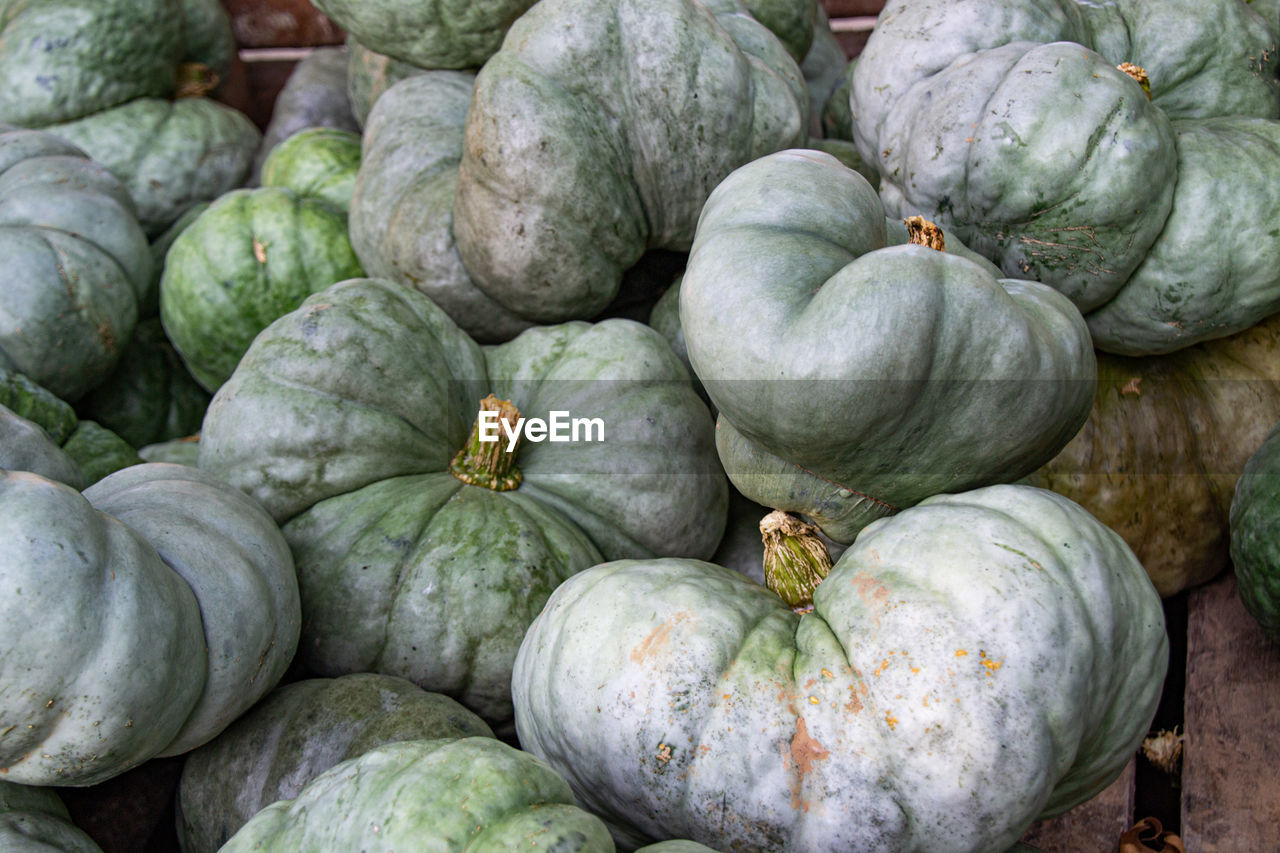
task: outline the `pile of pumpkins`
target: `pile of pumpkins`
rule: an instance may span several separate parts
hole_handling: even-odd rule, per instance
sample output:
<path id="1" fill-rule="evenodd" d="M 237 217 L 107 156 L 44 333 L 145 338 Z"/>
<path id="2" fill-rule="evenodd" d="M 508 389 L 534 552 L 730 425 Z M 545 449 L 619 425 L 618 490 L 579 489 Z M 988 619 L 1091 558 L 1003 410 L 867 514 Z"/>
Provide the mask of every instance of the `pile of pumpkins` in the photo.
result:
<path id="1" fill-rule="evenodd" d="M 345 48 L 317 49 L 290 78 L 265 132 L 211 96 L 235 49 L 219 0 L 0 0 L 0 621 L 0 842 L 95 851 L 53 789 L 98 784 L 157 757 L 185 755 L 176 828 L 183 850 L 1013 850 L 1034 820 L 1066 811 L 1112 783 L 1148 733 L 1169 651 L 1161 600 L 1235 565 L 1244 599 L 1265 629 L 1280 637 L 1280 363 L 1280 74 L 1280 4 L 1271 0 L 889 0 L 860 59 L 848 63 L 817 0 L 313 0 L 351 35 Z"/>

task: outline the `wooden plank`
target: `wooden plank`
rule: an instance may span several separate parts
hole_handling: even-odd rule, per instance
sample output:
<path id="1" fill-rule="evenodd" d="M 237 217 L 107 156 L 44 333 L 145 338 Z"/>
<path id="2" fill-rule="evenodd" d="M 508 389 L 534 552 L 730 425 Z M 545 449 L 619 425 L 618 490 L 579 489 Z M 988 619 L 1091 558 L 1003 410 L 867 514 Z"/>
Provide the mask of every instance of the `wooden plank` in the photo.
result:
<path id="1" fill-rule="evenodd" d="M 1055 818 L 1037 822 L 1024 835 L 1022 840 L 1046 853 L 1080 853 L 1084 851 L 1098 851 L 1104 853 L 1114 850 L 1120 835 L 1133 824 L 1135 761 L 1131 760 L 1117 780 L 1092 799 Z"/>
<path id="2" fill-rule="evenodd" d="M 829 18 L 868 16 L 874 16 L 879 14 L 885 4 L 885 0 L 821 0 L 821 4 Z"/>
<path id="3" fill-rule="evenodd" d="M 343 43 L 346 34 L 308 0 L 222 0 L 231 18 L 233 31 L 240 47 L 300 47 Z"/>
<path id="4" fill-rule="evenodd" d="M 1192 592 L 1189 600 L 1187 677 L 1184 709 L 1186 733 L 1182 773 L 1182 834 L 1188 851 L 1199 853 L 1280 850 L 1280 735 L 1280 647 L 1268 640 L 1240 602 L 1233 574 L 1228 574 Z"/>

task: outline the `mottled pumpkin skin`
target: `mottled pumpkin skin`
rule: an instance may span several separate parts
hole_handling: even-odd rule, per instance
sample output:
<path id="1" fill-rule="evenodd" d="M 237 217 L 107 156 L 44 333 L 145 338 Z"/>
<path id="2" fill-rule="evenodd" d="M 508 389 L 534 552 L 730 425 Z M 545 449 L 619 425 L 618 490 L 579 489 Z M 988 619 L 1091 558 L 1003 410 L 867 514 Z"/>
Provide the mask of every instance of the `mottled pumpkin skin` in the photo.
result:
<path id="1" fill-rule="evenodd" d="M 1280 163 L 1280 22 L 1239 0 L 1092 3 L 1063 0 L 1041 3 L 1000 0 L 891 0 L 854 71 L 851 98 L 855 139 L 862 156 L 879 168 L 886 207 L 902 216 L 918 213 L 954 227 L 971 246 L 994 260 L 1008 274 L 1047 282 L 1069 296 L 1084 313 L 1099 349 L 1126 355 L 1159 354 L 1242 330 L 1280 308 L 1280 246 L 1267 234 L 1280 216 L 1280 195 L 1271 176 Z M 1128 61 L 1149 74 L 1150 94 L 1116 66 Z"/>
<path id="2" fill-rule="evenodd" d="M 641 324 L 620 320 L 533 329 L 507 344 L 482 350 L 425 296 L 387 280 L 357 279 L 331 286 L 262 331 L 209 407 L 200 437 L 199 466 L 261 500 L 283 526 L 296 559 L 306 623 L 299 658 L 319 675 L 375 671 L 407 677 L 427 689 L 452 695 L 495 726 L 510 722 L 509 669 L 525 627 L 557 584 L 610 554 L 712 553 L 723 529 L 727 485 L 714 455 L 711 422 L 686 373 L 661 337 Z M 489 393 L 514 403 L 526 418 L 547 418 L 554 409 L 605 421 L 605 441 L 523 443 L 515 458 L 524 482 L 505 493 L 462 483 L 447 470 L 475 423 L 479 401 Z"/>
<path id="3" fill-rule="evenodd" d="M 221 196 L 175 239 L 167 254 L 161 283 L 160 312 L 165 332 L 195 380 L 212 394 L 230 375 L 254 336 L 279 316 L 297 307 L 306 297 L 338 281 L 364 274 L 347 237 L 347 219 L 342 210 L 319 198 L 299 195 L 283 187 L 265 187 L 236 190 Z"/>
<path id="4" fill-rule="evenodd" d="M 133 331 L 141 303 L 147 300 L 153 288 L 152 259 L 129 192 L 102 166 L 88 159 L 83 151 L 50 134 L 0 125 L 0 255 L 6 259 L 0 281 L 6 301 L 0 320 L 0 369 L 23 373 L 62 398 L 73 402 L 101 381 L 112 371 Z"/>
<path id="5" fill-rule="evenodd" d="M 102 853 L 101 848 L 86 834 L 72 823 L 69 813 L 55 791 L 47 788 L 26 786 L 0 780 L 0 849 L 17 853 L 40 853 L 46 851 L 61 853 Z"/>
<path id="6" fill-rule="evenodd" d="M 1280 432 L 1273 429 L 1249 459 L 1237 484 L 1230 507 L 1230 551 L 1241 599 L 1248 611 L 1272 640 L 1280 640 L 1280 534 L 1280 456 Z"/>
<path id="7" fill-rule="evenodd" d="M 33 128 L 75 119 L 145 96 L 165 97 L 174 89 L 176 68 L 184 53 L 182 0 L 8 0 L 0 6 L 0 78 L 6 82 L 0 95 L 0 121 Z"/>
<path id="8" fill-rule="evenodd" d="M 277 682 L 293 654 L 298 632 L 297 588 L 287 544 L 269 517 L 247 497 L 192 468 L 153 463 L 124 469 L 81 492 L 30 473 L 5 472 L 0 483 L 3 597 L 0 601 L 6 655 L 0 663 L 0 726 L 11 732 L 0 748 L 0 764 L 6 779 L 25 784 L 89 785 L 115 776 L 155 756 L 181 753 L 209 740 Z"/>
<path id="9" fill-rule="evenodd" d="M 358 133 L 340 128 L 310 127 L 301 130 L 281 142 L 264 161 L 261 174 L 261 185 L 288 188 L 298 195 L 318 198 L 345 212 L 349 210 L 354 183 L 361 163 L 361 138 Z"/>
<path id="10" fill-rule="evenodd" d="M 347 92 L 353 114 L 359 125 L 363 127 L 373 106 L 382 93 L 402 79 L 422 73 L 427 70 L 371 50 L 349 35 L 346 42 L 348 60 L 346 80 Z"/>
<path id="11" fill-rule="evenodd" d="M 306 679 L 277 688 L 210 743 L 192 752 L 183 766 L 178 803 L 178 826 L 184 853 L 214 853 L 256 813 L 272 803 L 297 797 L 307 783 L 329 768 L 386 743 L 420 739 L 492 736 L 490 728 L 479 718 L 448 697 L 424 691 L 404 679 L 361 672 L 334 679 Z"/>
<path id="12" fill-rule="evenodd" d="M 803 142 L 809 100 L 798 65 L 778 40 L 735 0 L 644 0 L 553 0 L 538 3 L 516 22 L 503 46 L 479 72 L 468 118 L 453 213 L 455 238 L 465 267 L 482 290 L 510 310 L 541 324 L 594 316 L 616 296 L 623 273 L 650 247 L 687 251 L 701 206 L 717 183 L 738 166 L 758 156 Z"/>
<path id="13" fill-rule="evenodd" d="M 277 145 L 301 130 L 313 127 L 327 127 L 359 133 L 362 125 L 355 118 L 347 91 L 349 58 L 347 50 L 341 46 L 317 47 L 296 65 L 276 99 L 255 160 L 254 174 L 260 173 L 262 163 Z"/>
<path id="14" fill-rule="evenodd" d="M 143 97 L 75 121 L 49 126 L 49 131 L 75 144 L 109 169 L 128 188 L 146 232 L 153 236 L 163 233 L 193 202 L 210 201 L 241 185 L 248 175 L 262 135 L 245 114 L 209 98 L 193 97 L 172 100 Z"/>
<path id="15" fill-rule="evenodd" d="M 720 849 L 772 851 L 891 850 L 1003 851 L 1039 816 L 1058 813 L 1091 796 L 1115 779 L 1148 729 L 1166 672 L 1167 642 L 1160 600 L 1125 543 L 1072 502 L 1045 490 L 1005 485 L 934 498 L 866 528 L 815 592 L 813 613 L 797 616 L 775 595 L 726 568 L 690 560 L 619 561 L 592 568 L 561 585 L 527 635 L 512 675 L 520 743 L 564 775 L 583 805 L 608 820 L 616 836 L 634 845 L 647 838 L 686 837 Z"/>
<path id="16" fill-rule="evenodd" d="M 1097 372 L 1091 341 L 1078 310 L 1052 288 L 1029 281 L 996 278 L 989 263 L 906 243 L 886 223 L 883 207 L 866 180 L 821 151 L 795 150 L 767 155 L 737 170 L 714 191 L 703 210 L 680 290 L 680 318 L 690 362 L 719 413 L 716 444 L 730 479 L 741 492 L 759 504 L 805 514 L 836 541 L 850 542 L 862 526 L 931 495 L 1017 479 L 1047 461 L 1069 441 L 1088 415 Z"/>
<path id="17" fill-rule="evenodd" d="M 1228 566 L 1228 514 L 1237 482 L 1250 456 L 1280 418 L 1280 318 L 1274 317 L 1231 337 L 1201 343 L 1169 355 L 1139 358 L 1099 355 L 1099 385 L 1088 421 L 1060 453 L 1026 479 L 1030 484 L 1055 490 L 1083 506 L 1128 541 L 1162 596 L 1169 596 L 1213 578 Z"/>
<path id="18" fill-rule="evenodd" d="M 463 69 L 479 67 L 497 50 L 511 24 L 533 4 L 533 0 L 472 0 L 466 3 L 456 3 L 445 0 L 320 0 L 315 5 L 362 43 L 373 50 L 423 68 L 436 69 Z"/>

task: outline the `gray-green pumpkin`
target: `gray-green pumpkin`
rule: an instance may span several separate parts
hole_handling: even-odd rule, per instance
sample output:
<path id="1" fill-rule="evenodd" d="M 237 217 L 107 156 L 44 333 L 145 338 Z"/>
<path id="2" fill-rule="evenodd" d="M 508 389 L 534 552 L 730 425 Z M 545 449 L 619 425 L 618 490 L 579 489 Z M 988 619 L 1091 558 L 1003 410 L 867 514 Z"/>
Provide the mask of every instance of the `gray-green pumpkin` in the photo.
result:
<path id="1" fill-rule="evenodd" d="M 481 349 L 426 297 L 387 280 L 356 279 L 323 290 L 261 332 L 210 406 L 201 432 L 199 466 L 259 499 L 283 526 L 296 560 L 306 622 L 299 660 L 319 675 L 374 671 L 406 677 L 426 689 L 451 695 L 497 727 L 510 721 L 509 669 L 524 630 L 556 584 L 605 557 L 632 554 L 712 554 L 723 530 L 727 486 L 714 455 L 711 418 L 666 342 L 642 324 L 620 320 L 534 328 L 507 344 Z M 507 445 L 482 443 L 472 434 L 482 407 L 530 418 L 599 418 L 602 430 L 567 441 L 524 441 L 510 454 Z M 481 403 L 491 393 L 509 408 Z"/>
<path id="2" fill-rule="evenodd" d="M 347 221 L 343 211 L 318 198 L 299 195 L 280 187 L 233 190 L 218 199 L 175 239 L 166 257 L 159 304 L 164 329 L 195 380 L 212 393 L 228 378 L 251 341 L 268 323 L 298 306 L 308 296 L 340 280 L 363 274 L 347 237 Z"/>
<path id="3" fill-rule="evenodd" d="M 374 104 L 383 92 L 402 79 L 422 73 L 427 70 L 371 50 L 349 35 L 346 44 L 348 56 L 347 77 L 347 93 L 353 114 L 362 128 Z"/>
<path id="4" fill-rule="evenodd" d="M 81 492 L 31 473 L 0 472 L 0 591 L 4 657 L 0 662 L 0 730 L 9 733 L 0 743 L 0 769 L 8 781 L 39 785 L 89 785 L 111 778 L 157 755 L 176 755 L 208 741 L 247 709 L 279 679 L 294 653 L 299 627 L 297 588 L 288 546 L 274 522 L 250 498 L 194 468 L 149 463 L 124 469 Z"/>
<path id="5" fill-rule="evenodd" d="M 102 853 L 101 848 L 85 833 L 73 824 L 67 809 L 55 791 L 49 788 L 20 785 L 0 780 L 0 849 L 13 853 Z"/>
<path id="6" fill-rule="evenodd" d="M 277 688 L 214 740 L 191 753 L 183 767 L 178 800 L 178 826 L 184 853 L 214 853 L 259 811 L 274 802 L 296 798 L 307 783 L 331 767 L 389 742 L 493 735 L 485 722 L 448 697 L 424 691 L 402 678 L 360 672 L 334 679 L 306 679 Z"/>
<path id="7" fill-rule="evenodd" d="M 74 401 L 103 380 L 116 365 L 137 321 L 139 303 L 146 300 L 152 287 L 152 259 L 127 189 L 103 167 L 87 158 L 83 151 L 50 134 L 0 125 L 0 257 L 6 259 L 0 279 L 6 302 L 0 316 L 0 369 L 24 373 L 63 399 Z"/>
<path id="8" fill-rule="evenodd" d="M 763 505 L 804 514 L 836 541 L 847 542 L 869 521 L 900 510 L 930 495 L 1018 479 L 1047 461 L 1071 439 L 1088 415 L 1096 382 L 1096 363 L 1082 316 L 1065 297 L 1043 284 L 997 277 L 989 262 L 907 241 L 905 225 L 886 223 L 883 207 L 865 179 L 821 151 L 795 150 L 771 154 L 739 169 L 716 189 L 704 208 L 680 290 L 680 320 L 690 362 L 719 413 L 716 445 L 731 480 L 744 495 Z"/>
<path id="9" fill-rule="evenodd" d="M 360 127 L 353 114 L 347 90 L 348 80 L 347 69 L 349 61 L 347 49 L 339 47 L 317 47 L 297 64 L 273 103 L 270 121 L 265 129 L 255 161 L 254 174 L 260 173 L 262 163 L 277 145 L 301 130 L 314 127 L 329 127 L 359 133 Z"/>
<path id="10" fill-rule="evenodd" d="M 193 202 L 210 201 L 243 183 L 248 176 L 262 135 L 245 114 L 207 97 L 185 97 L 176 99 L 140 98 L 69 123 L 48 126 L 48 131 L 72 142 L 105 166 L 128 188 L 146 232 L 153 236 L 163 233 Z"/>
<path id="11" fill-rule="evenodd" d="M 345 212 L 350 208 L 352 192 L 361 161 L 361 135 L 341 128 L 311 127 L 301 130 L 279 143 L 263 163 L 260 178 L 261 185 L 287 188 L 298 195 L 318 198 Z"/>
<path id="12" fill-rule="evenodd" d="M 1273 429 L 1249 459 L 1237 484 L 1230 506 L 1230 553 L 1241 599 L 1250 615 L 1256 620 L 1268 638 L 1280 641 L 1280 533 L 1280 439 L 1280 430 Z"/>
<path id="13" fill-rule="evenodd" d="M 1118 776 L 1147 732 L 1166 675 L 1167 643 L 1161 602 L 1125 542 L 1072 502 L 1048 491 L 1005 484 L 934 498 L 867 527 L 815 590 L 812 611 L 799 616 L 774 594 L 729 569 L 693 560 L 616 561 L 580 573 L 559 588 L 526 635 L 512 675 L 519 742 L 565 776 L 583 806 L 604 818 L 629 847 L 654 838 L 689 838 L 722 850 L 782 851 L 897 850 L 999 851 L 1011 847 L 1036 817 L 1057 814 L 1094 795 Z"/>
<path id="14" fill-rule="evenodd" d="M 502 48 L 479 72 L 468 117 L 453 212 L 454 232 L 463 264 L 479 288 L 509 311 L 540 324 L 594 316 L 616 296 L 622 275 L 648 249 L 688 250 L 699 211 L 711 190 L 735 168 L 763 154 L 803 143 L 809 101 L 799 67 L 780 42 L 735 0 L 606 0 L 543 0 L 514 24 Z"/>
<path id="15" fill-rule="evenodd" d="M 1260 15 L 1243 0 L 1037 3 L 1024 0 L 890 0 L 857 63 L 851 93 L 855 140 L 862 155 L 882 174 L 881 196 L 894 215 L 920 214 L 954 228 L 971 247 L 994 260 L 1006 274 L 1046 282 L 1063 291 L 1082 309 L 1099 349 L 1125 355 L 1159 354 L 1242 330 L 1280 308 L 1280 245 L 1272 233 L 1280 219 L 1280 190 L 1272 175 L 1280 164 L 1280 21 Z"/>
<path id="16" fill-rule="evenodd" d="M 573 795 L 564 779 L 538 759 L 490 737 L 404 741 L 385 745 L 333 767 L 310 782 L 296 799 L 278 802 L 261 811 L 222 848 L 225 853 L 263 849 L 296 850 L 425 849 L 445 851 L 498 851 L 513 850 L 612 853 L 613 845 L 603 821 L 575 805 Z"/>

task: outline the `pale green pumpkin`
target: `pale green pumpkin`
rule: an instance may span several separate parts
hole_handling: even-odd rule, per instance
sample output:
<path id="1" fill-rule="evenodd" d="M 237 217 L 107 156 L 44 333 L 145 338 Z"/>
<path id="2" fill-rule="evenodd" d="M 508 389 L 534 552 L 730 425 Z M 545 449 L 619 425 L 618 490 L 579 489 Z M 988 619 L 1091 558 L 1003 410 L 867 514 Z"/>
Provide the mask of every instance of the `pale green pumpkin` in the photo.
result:
<path id="1" fill-rule="evenodd" d="M 17 853 L 41 853 L 45 851 L 61 853 L 102 853 L 101 848 L 85 833 L 73 824 L 67 809 L 55 791 L 48 788 L 26 786 L 0 780 L 0 849 Z"/>
<path id="2" fill-rule="evenodd" d="M 934 498 L 866 528 L 816 589 L 813 611 L 799 616 L 772 593 L 726 568 L 691 560 L 617 561 L 580 573 L 559 588 L 526 634 L 512 678 L 520 743 L 564 775 L 584 807 L 603 817 L 630 847 L 653 838 L 689 838 L 720 850 L 775 851 L 886 850 L 998 851 L 1009 848 L 1035 819 L 1064 811 L 1101 790 L 1119 774 L 1144 736 L 1160 696 L 1168 654 L 1160 599 L 1124 542 L 1072 502 L 1045 490 L 1005 485 Z"/>

